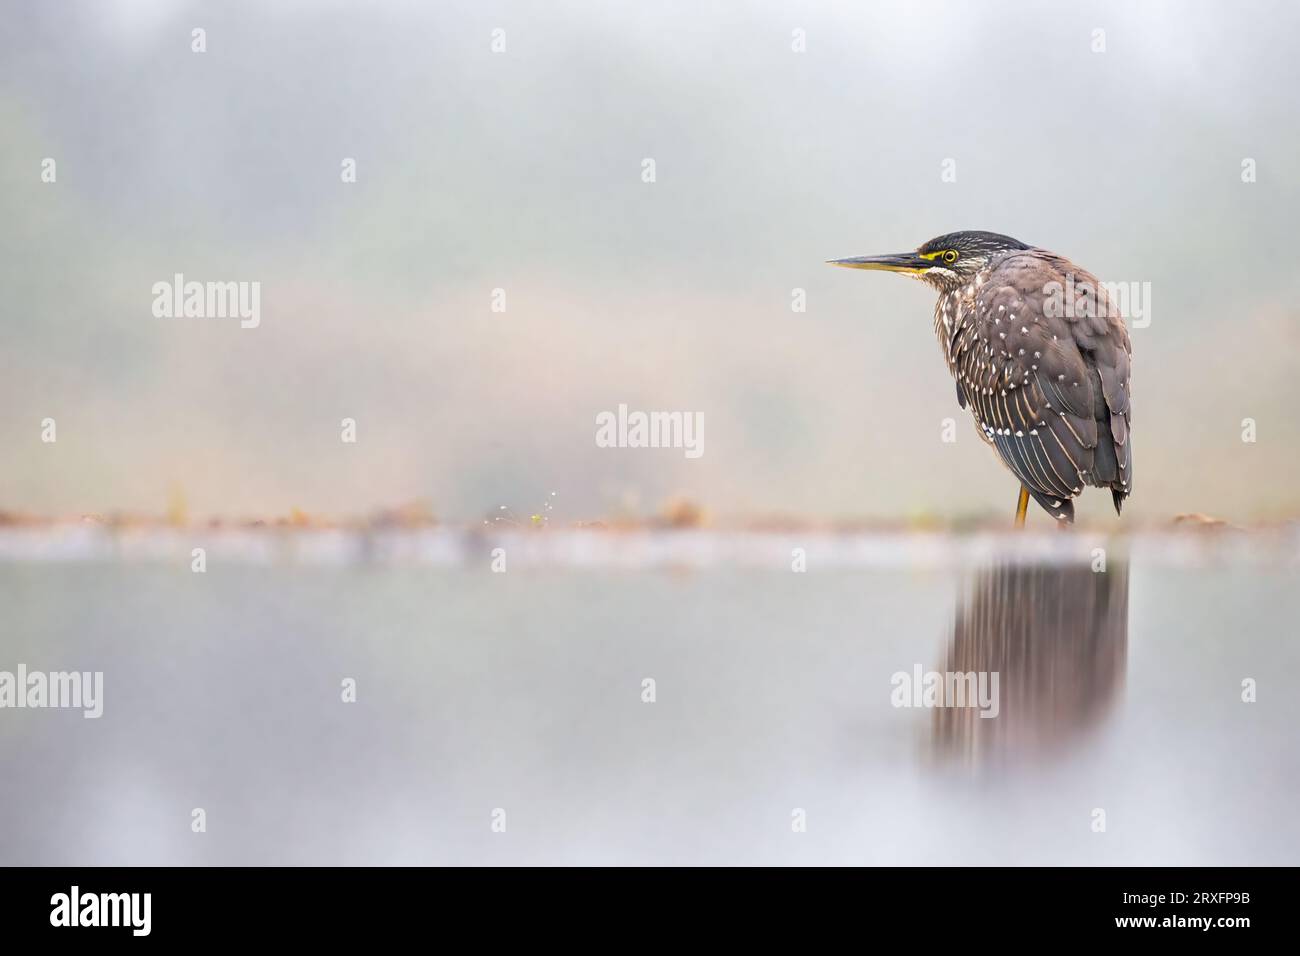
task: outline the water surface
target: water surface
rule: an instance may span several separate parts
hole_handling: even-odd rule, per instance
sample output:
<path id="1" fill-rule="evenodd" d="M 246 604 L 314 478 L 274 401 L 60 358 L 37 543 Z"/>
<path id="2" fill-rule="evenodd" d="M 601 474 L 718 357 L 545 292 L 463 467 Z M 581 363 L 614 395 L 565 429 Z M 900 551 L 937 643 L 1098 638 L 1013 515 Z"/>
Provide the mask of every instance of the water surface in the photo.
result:
<path id="1" fill-rule="evenodd" d="M 187 565 L 108 560 L 0 563 L 0 669 L 104 671 L 104 715 L 95 721 L 68 710 L 0 710 L 0 862 L 7 864 L 563 864 L 586 863 L 932 864 L 1296 864 L 1300 859 L 1294 796 L 1300 783 L 1300 706 L 1288 685 L 1300 662 L 1293 637 L 1300 606 L 1293 569 L 1259 561 L 1183 566 L 1137 554 L 1097 575 L 1087 566 L 989 560 L 961 566 L 844 567 L 793 573 L 786 567 L 566 567 L 522 564 L 498 575 L 483 566 L 216 563 L 197 575 Z M 1001 676 L 1000 715 L 892 706 L 892 674 L 924 670 L 996 670 Z M 1242 702 L 1242 679 L 1258 681 L 1258 702 Z M 191 832 L 191 811 L 206 811 L 207 832 Z M 357 702 L 341 701 L 343 679 L 356 680 Z M 506 832 L 492 832 L 495 809 L 505 810 Z M 1106 831 L 1094 832 L 1095 809 L 1105 810 Z M 654 679 L 655 702 L 643 702 L 645 679 Z M 807 832 L 791 827 L 801 809 Z"/>

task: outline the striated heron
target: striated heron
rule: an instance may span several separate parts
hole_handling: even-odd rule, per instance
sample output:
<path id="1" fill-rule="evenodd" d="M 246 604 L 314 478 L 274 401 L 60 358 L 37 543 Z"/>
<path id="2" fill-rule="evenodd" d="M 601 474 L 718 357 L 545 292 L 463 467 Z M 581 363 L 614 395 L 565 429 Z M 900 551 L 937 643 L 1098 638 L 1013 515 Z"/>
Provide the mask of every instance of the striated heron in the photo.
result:
<path id="1" fill-rule="evenodd" d="M 1074 522 L 1073 498 L 1087 485 L 1111 489 L 1117 514 L 1132 489 L 1130 386 L 1131 343 L 1122 318 L 1098 280 L 1063 257 L 993 232 L 968 231 L 939 236 L 910 253 L 831 260 L 835 266 L 902 273 L 926 282 L 940 293 L 934 312 L 934 329 L 956 388 L 958 404 L 971 410 L 979 433 L 1021 483 L 1015 525 L 1023 527 L 1029 496 L 1061 522 Z"/>

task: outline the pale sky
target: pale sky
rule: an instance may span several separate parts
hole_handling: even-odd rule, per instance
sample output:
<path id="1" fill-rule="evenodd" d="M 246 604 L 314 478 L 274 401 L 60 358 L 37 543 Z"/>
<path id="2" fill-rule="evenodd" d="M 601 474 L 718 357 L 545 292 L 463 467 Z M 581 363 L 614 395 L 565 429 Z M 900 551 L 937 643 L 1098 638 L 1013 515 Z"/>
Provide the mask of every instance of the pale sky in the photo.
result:
<path id="1" fill-rule="evenodd" d="M 823 517 L 1011 512 L 1017 487 L 959 409 L 930 328 L 934 293 L 897 277 L 829 269 L 825 258 L 905 250 L 946 231 L 989 228 L 1062 253 L 1106 280 L 1151 283 L 1151 325 L 1133 332 L 1135 516 L 1205 511 L 1241 521 L 1300 511 L 1300 426 L 1293 412 L 1300 333 L 1295 231 L 1300 205 L 1293 47 L 1300 16 L 1292 3 L 573 3 L 112 3 L 24 4 L 4 0 L 0 53 L 0 448 L 0 509 L 56 513 L 162 509 L 177 486 L 196 513 L 359 512 L 421 498 L 446 519 L 476 519 L 503 503 L 524 514 L 555 493 L 558 518 L 591 518 L 685 494 L 718 515 L 778 512 Z M 261 322 L 154 317 L 151 286 L 178 273 L 194 280 L 261 282 Z M 705 452 L 596 447 L 596 416 L 619 406 L 702 414 Z M 1110 495 L 1088 492 L 1080 516 L 1103 518 Z M 356 419 L 357 443 L 340 441 L 341 419 Z M 945 417 L 958 420 L 956 444 L 939 440 Z M 40 441 L 45 417 L 57 421 L 57 443 Z M 191 52 L 193 28 L 206 30 L 206 53 Z M 356 183 L 340 181 L 344 159 L 356 159 Z M 806 289 L 807 311 L 791 311 L 794 288 Z M 1257 182 L 1242 182 L 1242 160 L 1254 159 Z M 1256 421 L 1257 442 L 1242 442 L 1244 418 Z M 56 182 L 42 182 L 43 159 L 55 159 Z M 492 312 L 493 289 L 505 289 L 505 312 Z"/>

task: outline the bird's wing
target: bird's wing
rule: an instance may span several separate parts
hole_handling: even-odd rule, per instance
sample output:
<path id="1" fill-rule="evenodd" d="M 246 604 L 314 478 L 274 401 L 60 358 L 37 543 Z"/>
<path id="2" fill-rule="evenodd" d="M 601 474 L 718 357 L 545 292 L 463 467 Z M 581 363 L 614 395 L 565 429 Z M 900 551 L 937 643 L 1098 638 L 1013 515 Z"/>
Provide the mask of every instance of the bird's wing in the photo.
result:
<path id="1" fill-rule="evenodd" d="M 1094 416 L 1099 424 L 1098 443 L 1091 483 L 1112 488 L 1117 513 L 1132 489 L 1133 467 L 1130 443 L 1131 413 L 1131 343 L 1122 316 L 1114 309 L 1105 288 L 1090 274 L 1076 269 L 1075 279 L 1095 290 L 1096 300 L 1092 309 L 1076 310 L 1087 313 L 1075 319 L 1070 326 L 1074 339 L 1094 373 Z"/>
<path id="2" fill-rule="evenodd" d="M 1097 444 L 1097 424 L 1093 414 L 1093 378 L 1065 319 L 1049 314 L 1044 286 L 1055 278 L 1055 270 L 1036 257 L 1018 254 L 997 265 L 969 303 L 962 334 L 954 338 L 952 358 L 979 427 L 1003 461 L 1048 512 L 1067 521 L 1073 519 L 1072 497 L 1080 492 L 1093 468 L 1093 452 Z"/>

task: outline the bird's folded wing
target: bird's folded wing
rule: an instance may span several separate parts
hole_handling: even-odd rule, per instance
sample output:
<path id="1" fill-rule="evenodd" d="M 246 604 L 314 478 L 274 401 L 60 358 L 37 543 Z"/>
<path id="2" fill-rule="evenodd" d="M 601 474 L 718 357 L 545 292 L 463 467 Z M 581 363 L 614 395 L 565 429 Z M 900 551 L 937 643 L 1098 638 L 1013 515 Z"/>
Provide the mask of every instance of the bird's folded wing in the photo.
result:
<path id="1" fill-rule="evenodd" d="M 955 363 L 977 423 L 1009 469 L 1051 512 L 1066 513 L 1069 498 L 1080 492 L 1092 466 L 1097 434 L 1093 413 L 1093 387 L 1090 372 L 1064 319 L 1046 314 L 1041 275 L 1004 266 L 977 292 L 967 332 L 955 343 Z"/>

